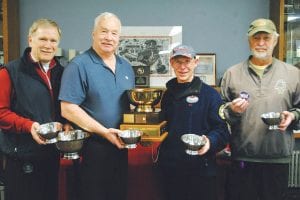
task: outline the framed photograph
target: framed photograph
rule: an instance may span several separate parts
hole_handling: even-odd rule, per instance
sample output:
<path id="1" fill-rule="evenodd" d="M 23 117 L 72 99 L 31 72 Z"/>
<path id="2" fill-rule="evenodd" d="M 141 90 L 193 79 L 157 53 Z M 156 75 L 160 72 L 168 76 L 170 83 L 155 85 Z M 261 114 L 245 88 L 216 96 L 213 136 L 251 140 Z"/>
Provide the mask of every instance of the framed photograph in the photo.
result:
<path id="1" fill-rule="evenodd" d="M 149 67 L 150 75 L 150 86 L 164 87 L 166 82 L 174 75 L 173 71 L 170 66 L 169 61 L 170 53 L 172 48 L 182 43 L 182 26 L 123 26 L 122 29 L 118 51 L 118 54 L 126 59 L 134 66 L 142 66 Z"/>
<path id="2" fill-rule="evenodd" d="M 209 85 L 214 86 L 216 86 L 216 54 L 212 53 L 197 53 L 196 58 L 199 59 L 199 63 L 197 67 L 195 69 L 195 75 L 199 77 L 202 81 Z"/>

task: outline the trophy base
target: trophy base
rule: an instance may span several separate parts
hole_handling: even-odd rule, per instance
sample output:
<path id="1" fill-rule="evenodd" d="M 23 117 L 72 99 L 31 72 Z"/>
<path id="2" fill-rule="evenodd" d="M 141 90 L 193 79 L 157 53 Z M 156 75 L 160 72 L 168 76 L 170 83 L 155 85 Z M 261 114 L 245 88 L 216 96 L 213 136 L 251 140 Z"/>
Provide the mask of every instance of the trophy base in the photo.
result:
<path id="1" fill-rule="evenodd" d="M 269 125 L 268 129 L 271 130 L 278 130 L 279 129 L 278 125 Z"/>
<path id="2" fill-rule="evenodd" d="M 198 155 L 198 151 L 195 151 L 187 149 L 184 151 L 189 155 Z"/>
<path id="3" fill-rule="evenodd" d="M 63 155 L 63 159 L 74 160 L 75 159 L 79 159 L 80 157 L 78 153 L 76 152 L 72 152 L 74 153 L 64 153 Z"/>
<path id="4" fill-rule="evenodd" d="M 127 144 L 126 143 L 125 148 L 129 149 L 133 149 L 137 147 L 137 144 Z"/>
<path id="5" fill-rule="evenodd" d="M 166 132 L 166 121 L 164 121 L 158 124 L 121 124 L 120 126 L 120 130 L 134 129 L 139 130 L 143 132 L 142 138 L 153 137 L 160 137 L 162 133 Z"/>
<path id="6" fill-rule="evenodd" d="M 45 143 L 46 141 L 46 144 L 53 144 L 57 142 L 57 138 L 53 138 L 51 139 L 46 139 Z"/>
<path id="7" fill-rule="evenodd" d="M 160 112 L 129 112 L 123 114 L 123 123 L 128 124 L 158 124 L 162 122 L 160 115 Z"/>

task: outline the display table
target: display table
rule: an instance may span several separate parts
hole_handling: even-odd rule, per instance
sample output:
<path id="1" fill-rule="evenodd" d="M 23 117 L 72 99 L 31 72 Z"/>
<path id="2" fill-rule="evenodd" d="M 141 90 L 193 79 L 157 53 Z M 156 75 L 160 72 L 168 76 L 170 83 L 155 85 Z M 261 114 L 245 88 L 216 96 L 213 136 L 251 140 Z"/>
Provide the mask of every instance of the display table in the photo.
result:
<path id="1" fill-rule="evenodd" d="M 137 148 L 128 150 L 128 200 L 163 200 L 159 191 L 159 184 L 156 175 L 153 163 L 157 156 L 157 148 L 161 142 L 143 142 L 145 146 L 138 144 Z M 78 170 L 79 160 L 71 160 L 61 159 L 60 165 L 59 180 L 59 200 L 76 200 L 77 196 L 76 189 L 78 181 Z"/>
<path id="2" fill-rule="evenodd" d="M 80 163 L 80 159 L 74 160 L 61 159 L 60 161 L 59 180 L 59 196 L 58 200 L 77 200 L 78 195 L 77 195 L 76 191 L 79 191 L 77 190 L 78 176 L 78 168 Z"/>
<path id="3" fill-rule="evenodd" d="M 137 148 L 128 150 L 128 196 L 127 200 L 163 200 L 161 195 L 160 190 L 158 179 L 155 169 L 155 163 L 154 163 L 157 158 L 157 147 L 161 143 L 157 142 L 155 143 L 144 143 L 149 145 L 147 146 L 138 144 Z"/>

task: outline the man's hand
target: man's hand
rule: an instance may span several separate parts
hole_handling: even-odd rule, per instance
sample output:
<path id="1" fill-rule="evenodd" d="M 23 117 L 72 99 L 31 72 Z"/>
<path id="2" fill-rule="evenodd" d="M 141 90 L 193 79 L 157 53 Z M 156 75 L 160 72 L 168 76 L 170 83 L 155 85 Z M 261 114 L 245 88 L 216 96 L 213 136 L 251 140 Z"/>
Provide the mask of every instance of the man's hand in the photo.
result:
<path id="1" fill-rule="evenodd" d="M 294 114 L 291 112 L 287 111 L 283 111 L 281 114 L 282 119 L 281 120 L 280 124 L 278 125 L 279 129 L 279 130 L 284 131 L 287 129 L 287 128 L 295 118 Z"/>
<path id="2" fill-rule="evenodd" d="M 245 99 L 239 98 L 234 99 L 231 103 L 230 106 L 230 107 L 233 112 L 241 114 L 241 113 L 245 112 L 249 104 L 249 102 Z"/>
<path id="3" fill-rule="evenodd" d="M 105 138 L 120 149 L 126 148 L 125 147 L 125 145 L 124 144 L 118 136 L 118 133 L 122 132 L 118 129 L 110 128 L 108 129 L 106 130 L 108 130 L 105 134 Z"/>
<path id="4" fill-rule="evenodd" d="M 41 138 L 37 132 L 39 128 L 40 124 L 38 122 L 34 122 L 31 127 L 31 134 L 33 139 L 39 144 L 44 144 L 42 145 L 46 144 L 45 139 L 42 138 L 42 136 Z"/>
<path id="5" fill-rule="evenodd" d="M 210 141 L 205 135 L 201 136 L 204 137 L 205 141 L 205 145 L 200 149 L 198 151 L 199 156 L 200 155 L 204 155 L 210 148 Z"/>
<path id="6" fill-rule="evenodd" d="M 69 131 L 74 130 L 71 124 L 69 123 L 67 123 L 63 125 L 63 130 L 65 131 Z"/>

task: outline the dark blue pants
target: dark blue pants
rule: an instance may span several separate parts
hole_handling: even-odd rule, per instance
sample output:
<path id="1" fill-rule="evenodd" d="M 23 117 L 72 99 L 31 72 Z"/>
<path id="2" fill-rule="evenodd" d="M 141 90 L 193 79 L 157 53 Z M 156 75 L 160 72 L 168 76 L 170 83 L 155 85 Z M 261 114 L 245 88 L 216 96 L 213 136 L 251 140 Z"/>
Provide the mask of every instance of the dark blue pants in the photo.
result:
<path id="1" fill-rule="evenodd" d="M 59 160 L 59 154 L 53 154 L 40 159 L 32 159 L 22 160 L 10 157 L 7 157 L 6 161 L 6 165 L 4 173 L 5 189 L 5 200 L 58 200 L 58 182 Z"/>
<path id="2" fill-rule="evenodd" d="M 79 194 L 81 200 L 125 200 L 127 197 L 127 188 L 128 166 L 128 154 L 127 150 L 121 150 L 114 146 L 106 140 L 102 139 L 96 140 L 91 138 L 86 141 L 83 149 L 82 154 L 83 159 L 80 168 L 80 177 Z"/>
<path id="3" fill-rule="evenodd" d="M 162 190 L 165 195 L 165 200 L 217 200 L 217 191 L 216 176 L 205 176 L 198 170 L 183 169 L 163 167 L 160 166 L 158 170 L 162 186 Z"/>
<path id="4" fill-rule="evenodd" d="M 226 199 L 229 200 L 284 200 L 288 187 L 288 180 L 289 164 L 274 164 L 262 163 L 246 162 L 234 161 L 231 167 L 228 182 L 226 186 L 228 191 Z"/>

